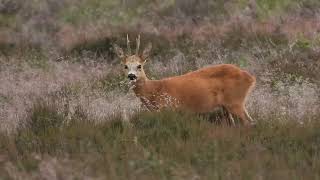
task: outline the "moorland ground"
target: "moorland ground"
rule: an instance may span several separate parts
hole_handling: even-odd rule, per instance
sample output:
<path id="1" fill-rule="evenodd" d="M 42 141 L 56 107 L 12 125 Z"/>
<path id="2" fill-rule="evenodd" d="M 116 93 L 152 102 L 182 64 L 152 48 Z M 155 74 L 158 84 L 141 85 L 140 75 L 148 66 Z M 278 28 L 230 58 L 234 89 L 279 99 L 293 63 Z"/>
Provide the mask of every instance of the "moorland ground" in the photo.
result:
<path id="1" fill-rule="evenodd" d="M 160 1 L 140 0 L 127 1 L 98 0 L 22 1 L 0 0 L 0 179 L 187 179 L 320 179 L 319 149 L 320 75 L 320 2 L 316 0 L 233 0 L 229 1 L 169 0 Z M 210 120 L 222 118 L 218 111 L 209 118 L 185 112 L 168 111 L 153 113 L 144 112 L 128 85 L 121 66 L 112 49 L 113 42 L 125 48 L 127 32 L 132 39 L 141 33 L 142 49 L 147 42 L 153 42 L 152 55 L 145 68 L 150 79 L 156 79 L 185 73 L 209 65 L 225 63 L 235 64 L 255 75 L 258 83 L 248 100 L 247 107 L 257 123 L 256 128 L 248 129 L 240 127 L 233 128 L 215 124 Z"/>

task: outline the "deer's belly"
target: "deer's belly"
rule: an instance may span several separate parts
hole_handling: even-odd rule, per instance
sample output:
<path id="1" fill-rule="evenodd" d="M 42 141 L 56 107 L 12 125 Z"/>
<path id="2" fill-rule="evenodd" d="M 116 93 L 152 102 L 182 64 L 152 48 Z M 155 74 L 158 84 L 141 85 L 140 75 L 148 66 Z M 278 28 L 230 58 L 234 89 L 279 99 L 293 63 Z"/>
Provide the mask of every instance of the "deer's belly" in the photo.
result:
<path id="1" fill-rule="evenodd" d="M 174 86 L 172 85 L 167 87 L 163 92 L 159 92 L 155 95 L 148 96 L 146 103 L 151 107 L 155 107 L 152 109 L 160 109 L 165 107 L 170 108 L 180 108 L 195 112 L 210 112 L 214 110 L 218 106 L 219 106 L 222 98 L 221 95 L 223 94 L 221 91 L 214 87 L 209 86 L 207 81 L 201 82 L 203 81 L 196 81 L 180 82 L 179 86 Z"/>
<path id="2" fill-rule="evenodd" d="M 219 98 L 218 93 L 212 92 L 207 92 L 197 93 L 195 90 L 194 92 L 186 94 L 178 93 L 179 94 L 173 93 L 171 94 L 169 93 L 158 98 L 159 99 L 155 102 L 160 106 L 158 107 L 180 108 L 195 112 L 201 112 L 199 113 L 209 112 L 213 111 L 218 105 L 219 107 L 219 102 L 220 96 Z"/>
<path id="3" fill-rule="evenodd" d="M 196 95 L 194 96 L 190 96 L 190 97 L 183 100 L 182 100 L 180 105 L 181 107 L 191 111 L 203 113 L 206 112 L 210 112 L 219 105 L 216 97 L 212 97 L 212 96 L 205 97 L 201 95 Z"/>

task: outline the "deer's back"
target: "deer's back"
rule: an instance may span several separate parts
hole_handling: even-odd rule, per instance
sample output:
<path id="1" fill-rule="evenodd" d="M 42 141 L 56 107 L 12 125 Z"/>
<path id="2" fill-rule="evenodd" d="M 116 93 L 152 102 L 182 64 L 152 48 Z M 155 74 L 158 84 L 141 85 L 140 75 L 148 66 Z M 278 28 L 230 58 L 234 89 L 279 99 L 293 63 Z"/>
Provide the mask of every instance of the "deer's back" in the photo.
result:
<path id="1" fill-rule="evenodd" d="M 220 65 L 216 65 L 203 68 L 183 75 L 164 79 L 164 81 L 171 82 L 173 82 L 169 84 L 183 84 L 187 83 L 188 85 L 191 81 L 195 83 L 194 81 L 198 81 L 201 85 L 224 87 L 232 87 L 241 83 L 240 86 L 250 86 L 255 83 L 255 78 L 246 71 L 242 70 L 239 68 L 233 65 L 229 64 L 224 64 Z M 194 85 L 198 84 L 197 82 L 196 84 L 192 84 Z"/>

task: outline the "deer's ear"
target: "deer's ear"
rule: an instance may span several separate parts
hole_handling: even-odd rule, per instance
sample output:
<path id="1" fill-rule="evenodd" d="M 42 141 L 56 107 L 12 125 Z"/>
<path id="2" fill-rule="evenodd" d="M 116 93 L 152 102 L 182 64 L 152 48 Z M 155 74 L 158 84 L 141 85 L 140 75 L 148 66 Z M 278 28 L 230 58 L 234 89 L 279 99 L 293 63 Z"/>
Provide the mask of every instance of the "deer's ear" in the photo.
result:
<path id="1" fill-rule="evenodd" d="M 114 51 L 121 60 L 123 60 L 125 57 L 125 55 L 122 49 L 122 47 L 121 49 L 118 45 L 114 44 L 113 43 L 113 47 Z"/>
<path id="2" fill-rule="evenodd" d="M 152 47 L 152 45 L 153 44 L 149 43 L 148 44 L 145 49 L 144 49 L 142 54 L 141 57 L 144 62 L 149 58 Z"/>

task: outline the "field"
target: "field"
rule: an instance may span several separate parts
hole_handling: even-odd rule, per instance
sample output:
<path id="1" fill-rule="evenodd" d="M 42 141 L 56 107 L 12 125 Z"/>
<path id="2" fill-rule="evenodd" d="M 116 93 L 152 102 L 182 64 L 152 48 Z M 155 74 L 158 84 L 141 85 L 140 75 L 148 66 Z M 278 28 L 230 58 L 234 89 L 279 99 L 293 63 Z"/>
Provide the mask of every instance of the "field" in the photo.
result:
<path id="1" fill-rule="evenodd" d="M 0 0 L 0 179 L 191 179 L 320 179 L 320 19 L 320 2 L 316 0 L 228 0 L 129 0 L 116 1 L 110 0 L 28 0 Z M 153 45 L 152 56 L 145 66 L 149 79 L 159 79 L 188 72 L 208 65 L 231 63 L 247 70 L 257 78 L 257 84 L 247 102 L 248 111 L 257 122 L 256 128 L 230 127 L 216 122 L 224 118 L 219 110 L 208 115 L 201 115 L 184 112 L 174 112 L 169 109 L 161 112 L 147 112 L 143 109 L 128 84 L 121 65 L 112 48 L 114 42 L 125 49 L 127 33 L 133 40 L 140 33 L 142 49 L 150 41 Z"/>

